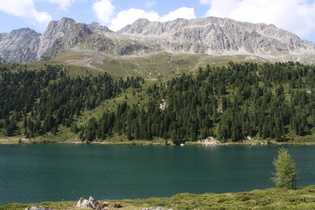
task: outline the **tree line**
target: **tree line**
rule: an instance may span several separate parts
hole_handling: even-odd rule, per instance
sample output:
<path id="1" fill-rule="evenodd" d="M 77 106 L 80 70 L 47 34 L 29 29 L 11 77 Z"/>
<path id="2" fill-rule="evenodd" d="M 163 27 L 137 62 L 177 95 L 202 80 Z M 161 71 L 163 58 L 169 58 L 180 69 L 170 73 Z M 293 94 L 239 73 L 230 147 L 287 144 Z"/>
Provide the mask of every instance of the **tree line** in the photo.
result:
<path id="1" fill-rule="evenodd" d="M 128 77 L 115 79 L 105 72 L 96 76 L 91 75 L 72 77 L 68 76 L 66 67 L 49 65 L 43 70 L 28 70 L 16 67 L 13 71 L 0 66 L 0 128 L 6 136 L 21 134 L 27 137 L 33 137 L 50 133 L 57 134 L 60 126 L 66 126 L 83 140 L 105 140 L 114 136 L 120 136 L 129 140 L 138 139 L 151 140 L 155 138 L 170 139 L 176 144 L 188 141 L 194 141 L 212 136 L 223 142 L 230 141 L 236 142 L 251 137 L 258 137 L 262 139 L 274 139 L 278 141 L 285 141 L 292 137 L 312 134 L 312 130 L 315 126 L 315 67 L 294 62 L 280 63 L 234 63 L 230 62 L 227 66 L 215 67 L 208 65 L 199 69 L 196 73 L 177 75 L 166 81 L 159 81 L 143 86 L 145 79 L 138 77 Z M 145 100 L 127 104 L 127 100 L 118 104 L 116 110 L 105 109 L 99 117 L 91 118 L 85 125 L 77 124 L 77 120 L 84 111 L 93 110 L 104 101 L 118 97 L 129 88 L 133 88 L 133 93 L 145 90 Z"/>
<path id="2" fill-rule="evenodd" d="M 143 79 L 139 77 L 135 78 L 133 77 L 124 79 L 113 79 L 107 72 L 94 77 L 90 75 L 86 76 L 70 78 L 67 74 L 66 67 L 59 65 L 53 66 L 47 64 L 46 69 L 36 70 L 30 70 L 17 68 L 13 71 L 5 67 L 0 68 L 0 127 L 5 135 L 10 136 L 19 134 L 23 134 L 27 137 L 33 137 L 43 135 L 48 132 L 57 133 L 59 126 L 72 127 L 75 119 L 80 116 L 83 111 L 87 110 L 91 110 L 100 105 L 102 101 L 113 98 L 123 92 L 130 87 L 135 88 L 139 88 L 143 82 Z M 23 125 L 18 126 L 19 123 Z"/>
<path id="3" fill-rule="evenodd" d="M 210 67 L 200 68 L 197 74 L 182 74 L 166 82 L 161 82 L 147 88 L 148 102 L 144 105 L 135 104 L 129 105 L 125 102 L 121 103 L 115 112 L 106 112 L 98 119 L 92 118 L 86 126 L 82 127 L 80 138 L 88 140 L 105 139 L 113 134 L 124 135 L 129 139 L 143 139 L 150 140 L 156 138 L 170 139 L 177 144 L 187 141 L 194 141 L 212 136 L 224 142 L 229 141 L 236 142 L 251 137 L 259 137 L 263 139 L 274 139 L 278 141 L 286 141 L 289 136 L 302 136 L 311 134 L 311 130 L 315 125 L 315 96 L 314 92 L 315 72 L 314 66 L 305 66 L 299 63 L 288 62 L 288 63 L 263 64 L 249 63 L 231 63 L 226 67 Z M 166 104 L 166 108 L 161 110 L 160 105 L 163 99 Z"/>

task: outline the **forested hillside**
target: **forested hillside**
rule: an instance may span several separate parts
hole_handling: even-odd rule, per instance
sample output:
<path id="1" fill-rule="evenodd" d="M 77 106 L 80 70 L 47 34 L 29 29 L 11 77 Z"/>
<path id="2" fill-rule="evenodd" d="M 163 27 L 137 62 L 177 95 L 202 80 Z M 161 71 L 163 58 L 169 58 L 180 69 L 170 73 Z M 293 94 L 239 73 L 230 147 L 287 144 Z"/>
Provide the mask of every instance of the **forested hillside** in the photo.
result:
<path id="1" fill-rule="evenodd" d="M 252 137 L 269 140 L 284 141 L 303 136 L 313 135 L 315 124 L 315 66 L 306 66 L 299 63 L 270 63 L 230 63 L 226 66 L 218 67 L 200 67 L 198 72 L 189 74 L 181 74 L 169 79 L 163 78 L 158 81 L 146 81 L 142 78 L 129 77 L 116 79 L 105 73 L 94 76 L 89 75 L 77 77 L 69 77 L 66 66 L 46 66 L 46 69 L 30 70 L 24 65 L 0 65 L 0 128 L 3 135 L 8 136 L 19 136 L 29 138 L 44 136 L 48 134 L 59 135 L 59 129 L 64 128 L 83 141 L 109 141 L 114 136 L 130 140 L 151 140 L 156 138 L 169 139 L 177 144 L 188 141 L 196 141 L 211 136 L 223 142 L 231 141 L 236 142 Z M 102 112 L 96 116 L 92 114 L 86 122 L 81 120 L 83 111 L 88 113 L 103 104 Z M 108 101 L 116 103 L 115 110 L 106 107 Z M 129 100 L 141 95 L 143 100 Z M 116 101 L 115 99 L 123 96 L 124 100 Z"/>
<path id="2" fill-rule="evenodd" d="M 0 67 L 0 118 L 1 120 L 0 127 L 5 136 L 19 135 L 24 134 L 26 138 L 44 135 L 48 132 L 55 134 L 58 132 L 58 127 L 62 126 L 69 127 L 73 126 L 76 133 L 75 122 L 74 118 L 78 118 L 81 114 L 83 110 L 91 110 L 98 106 L 103 101 L 115 97 L 129 87 L 138 88 L 143 80 L 142 78 L 131 78 L 114 80 L 111 76 L 106 73 L 101 74 L 97 77 L 89 75 L 80 77 L 70 78 L 67 74 L 67 69 L 63 66 L 46 66 L 46 69 L 28 71 L 27 66 L 14 64 L 8 67 L 4 66 Z"/>

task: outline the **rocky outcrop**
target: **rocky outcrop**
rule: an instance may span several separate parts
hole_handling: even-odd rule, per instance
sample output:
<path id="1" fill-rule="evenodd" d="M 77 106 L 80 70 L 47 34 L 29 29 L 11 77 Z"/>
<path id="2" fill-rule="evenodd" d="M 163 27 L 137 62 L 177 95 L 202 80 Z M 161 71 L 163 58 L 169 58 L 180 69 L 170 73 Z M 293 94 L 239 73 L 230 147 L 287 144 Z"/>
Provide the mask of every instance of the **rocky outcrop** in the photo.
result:
<path id="1" fill-rule="evenodd" d="M 83 197 L 80 198 L 76 205 L 76 207 L 83 209 L 95 209 L 99 210 L 106 209 L 108 208 L 106 207 L 110 205 L 106 202 L 101 202 L 96 200 L 90 196 L 88 200 L 83 198 Z"/>
<path id="2" fill-rule="evenodd" d="M 102 51 L 115 47 L 112 41 L 104 36 L 97 36 L 91 37 L 92 34 L 99 34 L 106 32 L 110 33 L 111 32 L 108 28 L 97 23 L 87 24 L 76 23 L 73 19 L 68 18 L 64 18 L 59 21 L 51 21 L 43 35 L 27 28 L 15 30 L 10 33 L 0 34 L 0 62 L 22 63 L 30 61 L 49 60 L 53 58 L 63 50 L 70 48 L 79 43 L 85 43 L 85 42 L 93 44 L 97 51 Z"/>
<path id="3" fill-rule="evenodd" d="M 22 63 L 30 61 L 45 60 L 50 60 L 64 52 L 71 51 L 79 52 L 83 53 L 90 52 L 89 55 L 131 56 L 142 56 L 153 53 L 166 52 L 172 54 L 198 54 L 215 55 L 219 56 L 224 55 L 238 55 L 257 56 L 266 60 L 279 61 L 291 60 L 298 61 L 315 62 L 315 44 L 301 39 L 297 36 L 284 30 L 280 29 L 273 25 L 262 24 L 253 24 L 245 22 L 240 22 L 225 18 L 209 17 L 189 20 L 181 19 L 165 22 L 151 22 L 146 19 L 140 19 L 129 25 L 117 32 L 112 32 L 108 28 L 97 23 L 88 24 L 76 23 L 73 19 L 67 18 L 51 22 L 44 33 L 40 34 L 30 29 L 21 29 L 15 30 L 10 33 L 0 34 L 0 62 L 15 62 Z"/>
<path id="4" fill-rule="evenodd" d="M 273 25 L 262 24 L 253 24 L 245 22 L 240 22 L 225 18 L 207 17 L 209 18 L 203 18 L 190 20 L 180 19 L 163 23 L 159 22 L 150 22 L 144 19 L 141 19 L 132 24 L 127 26 L 119 31 L 118 33 L 144 40 L 148 40 L 152 39 L 159 44 L 161 49 L 170 52 L 209 54 L 246 54 L 272 56 L 277 56 L 282 54 L 315 52 L 315 44 L 301 39 L 297 36 L 284 30 L 280 29 Z"/>
<path id="5" fill-rule="evenodd" d="M 1 57 L 0 58 L 0 63 L 7 63 L 7 61 Z"/>
<path id="6" fill-rule="evenodd" d="M 122 55 L 129 55 L 135 53 L 133 52 L 144 50 L 142 51 L 149 50 L 150 48 L 144 45 L 138 44 L 132 44 L 131 42 L 131 44 L 124 46 L 118 46 L 115 50 L 115 54 Z"/>
<path id="7" fill-rule="evenodd" d="M 82 43 L 86 41 L 89 36 L 94 32 L 90 30 L 94 28 L 89 27 L 85 24 L 78 24 L 72 19 L 66 18 L 61 19 L 63 20 L 57 21 L 53 21 L 49 24 L 47 29 L 43 35 L 41 36 L 38 53 L 37 54 L 37 59 L 49 60 L 55 56 L 63 49 L 68 48 L 78 43 Z"/>
<path id="8" fill-rule="evenodd" d="M 35 207 L 31 207 L 24 209 L 27 210 L 55 210 L 52 208 L 47 208 L 40 206 L 33 206 Z"/>
<path id="9" fill-rule="evenodd" d="M 110 32 L 112 31 L 108 29 L 108 27 L 101 25 L 98 23 L 94 22 L 86 26 L 90 29 L 88 30 L 90 30 L 95 33 L 96 32 Z"/>
<path id="10" fill-rule="evenodd" d="M 163 98 L 160 102 L 159 108 L 161 109 L 159 110 L 165 110 L 167 106 L 167 104 L 165 100 Z"/>
<path id="11" fill-rule="evenodd" d="M 201 143 L 203 145 L 208 146 L 221 145 L 225 145 L 213 137 L 209 137 L 206 139 L 204 139 L 198 142 Z"/>
<path id="12" fill-rule="evenodd" d="M 37 60 L 37 53 L 39 41 L 40 34 L 28 28 L 25 28 L 21 29 L 15 30 L 10 33 L 6 33 L 0 34 L 0 61 L 3 62 L 9 62 L 22 63 L 28 61 Z"/>

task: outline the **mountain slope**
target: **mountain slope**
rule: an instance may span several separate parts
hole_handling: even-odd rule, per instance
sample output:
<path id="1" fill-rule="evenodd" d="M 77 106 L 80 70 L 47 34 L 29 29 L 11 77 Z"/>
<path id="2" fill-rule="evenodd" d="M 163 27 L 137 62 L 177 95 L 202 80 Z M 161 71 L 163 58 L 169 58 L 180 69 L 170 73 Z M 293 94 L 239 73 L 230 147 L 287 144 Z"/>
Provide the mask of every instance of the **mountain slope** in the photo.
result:
<path id="1" fill-rule="evenodd" d="M 255 24 L 240 22 L 225 18 L 209 17 L 189 20 L 181 19 L 165 22 L 151 22 L 145 19 L 140 19 L 117 32 L 110 31 L 106 26 L 102 26 L 97 23 L 87 24 L 77 23 L 73 20 L 68 18 L 64 18 L 58 21 L 52 21 L 48 26 L 44 34 L 39 34 L 30 29 L 19 29 L 6 34 L 0 34 L 0 62 L 15 62 L 22 63 L 31 61 L 50 60 L 57 58 L 64 62 L 70 62 L 74 60 L 85 60 L 78 65 L 88 66 L 98 69 L 106 68 L 100 63 L 107 59 L 129 59 L 145 57 L 152 54 L 165 53 L 172 55 L 186 54 L 190 55 L 211 56 L 244 56 L 244 60 L 253 60 L 286 61 L 291 60 L 306 63 L 313 63 L 315 60 L 315 44 L 301 39 L 297 36 L 284 30 L 280 29 L 273 25 L 261 24 Z M 67 55 L 67 59 L 63 59 L 63 55 Z M 71 52 L 71 58 L 68 57 Z"/>
<path id="2" fill-rule="evenodd" d="M 144 19 L 140 19 L 133 24 L 127 26 L 118 32 L 122 34 L 145 39 L 159 39 L 164 41 L 162 45 L 165 51 L 189 53 L 214 54 L 243 54 L 266 55 L 272 55 L 272 53 L 282 54 L 287 53 L 297 54 L 307 52 L 306 50 L 314 51 L 315 48 L 314 44 L 301 39 L 292 33 L 279 29 L 273 25 L 261 24 L 255 24 L 240 22 L 225 18 L 220 18 L 211 17 L 190 20 L 180 19 L 164 23 L 156 22 L 150 22 Z"/>

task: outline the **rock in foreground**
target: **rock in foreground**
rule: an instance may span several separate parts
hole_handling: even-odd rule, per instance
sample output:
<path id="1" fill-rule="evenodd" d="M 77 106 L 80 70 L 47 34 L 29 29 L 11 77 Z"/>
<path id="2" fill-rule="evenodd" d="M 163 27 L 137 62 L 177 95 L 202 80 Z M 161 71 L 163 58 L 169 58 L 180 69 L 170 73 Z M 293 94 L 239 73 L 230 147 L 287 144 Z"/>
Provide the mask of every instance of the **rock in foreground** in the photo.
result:
<path id="1" fill-rule="evenodd" d="M 108 206 L 110 205 L 106 202 L 101 202 L 96 200 L 92 197 L 90 196 L 88 200 L 83 198 L 83 197 L 80 198 L 76 205 L 76 207 L 83 209 L 89 209 L 87 208 L 94 209 L 99 209 L 97 210 L 107 209 L 107 205 Z"/>
<path id="2" fill-rule="evenodd" d="M 31 207 L 24 209 L 27 210 L 55 210 L 52 208 L 47 208 L 40 206 L 33 206 L 35 207 Z"/>

